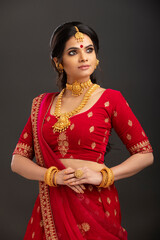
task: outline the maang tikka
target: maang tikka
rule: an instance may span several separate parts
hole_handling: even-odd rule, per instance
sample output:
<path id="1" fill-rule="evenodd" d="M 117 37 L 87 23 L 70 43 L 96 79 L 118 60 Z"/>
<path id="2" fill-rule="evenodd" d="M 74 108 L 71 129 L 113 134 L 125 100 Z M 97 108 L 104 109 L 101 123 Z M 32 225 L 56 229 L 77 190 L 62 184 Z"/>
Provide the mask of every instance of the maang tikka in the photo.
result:
<path id="1" fill-rule="evenodd" d="M 83 42 L 84 36 L 85 35 L 81 32 L 79 30 L 77 26 L 74 26 L 77 32 L 75 33 L 75 37 L 78 42 Z"/>

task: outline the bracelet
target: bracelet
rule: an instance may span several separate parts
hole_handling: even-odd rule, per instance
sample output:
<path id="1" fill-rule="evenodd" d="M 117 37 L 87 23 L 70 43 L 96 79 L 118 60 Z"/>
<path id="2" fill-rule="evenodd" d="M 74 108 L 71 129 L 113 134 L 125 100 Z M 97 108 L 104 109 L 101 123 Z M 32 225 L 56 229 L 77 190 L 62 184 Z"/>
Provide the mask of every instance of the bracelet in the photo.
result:
<path id="1" fill-rule="evenodd" d="M 111 169 L 106 167 L 106 168 L 101 169 L 101 171 L 100 171 L 102 175 L 102 180 L 100 184 L 100 185 L 97 186 L 98 188 L 103 187 L 103 188 L 107 188 L 111 185 L 112 185 L 114 181 L 114 177 L 113 172 Z"/>
<path id="2" fill-rule="evenodd" d="M 47 185 L 55 187 L 57 187 L 56 178 L 56 174 L 60 171 L 56 168 L 58 167 L 53 166 L 49 168 L 48 168 L 46 172 L 45 173 L 44 177 L 44 181 Z"/>

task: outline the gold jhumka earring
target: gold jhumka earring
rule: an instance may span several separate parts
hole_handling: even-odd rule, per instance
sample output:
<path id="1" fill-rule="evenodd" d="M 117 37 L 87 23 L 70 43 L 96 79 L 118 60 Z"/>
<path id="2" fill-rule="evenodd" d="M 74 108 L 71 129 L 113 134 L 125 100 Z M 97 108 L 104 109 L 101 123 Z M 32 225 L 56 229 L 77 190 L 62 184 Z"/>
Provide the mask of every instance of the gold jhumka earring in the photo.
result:
<path id="1" fill-rule="evenodd" d="M 63 69 L 64 69 L 62 64 L 61 63 L 57 63 L 55 64 L 57 69 L 59 73 L 63 73 Z"/>
<path id="2" fill-rule="evenodd" d="M 99 60 L 97 58 L 96 63 L 95 70 L 99 64 Z"/>

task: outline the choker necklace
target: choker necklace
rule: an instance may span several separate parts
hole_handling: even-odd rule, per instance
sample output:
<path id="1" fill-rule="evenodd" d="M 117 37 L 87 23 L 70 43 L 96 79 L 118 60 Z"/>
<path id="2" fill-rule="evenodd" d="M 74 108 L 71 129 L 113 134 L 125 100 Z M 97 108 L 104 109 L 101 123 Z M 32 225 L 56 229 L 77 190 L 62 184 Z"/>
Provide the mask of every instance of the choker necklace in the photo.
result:
<path id="1" fill-rule="evenodd" d="M 80 105 L 70 112 L 62 113 L 60 112 L 62 100 L 62 97 L 65 90 L 65 88 L 61 91 L 57 98 L 54 114 L 57 119 L 57 121 L 52 127 L 54 132 L 60 132 L 64 131 L 69 127 L 71 123 L 69 119 L 71 117 L 76 114 L 86 105 L 88 101 L 91 96 L 92 93 L 100 86 L 96 84 L 93 84 L 85 94 L 80 104 Z"/>
<path id="2" fill-rule="evenodd" d="M 83 83 L 84 82 L 80 83 L 78 82 L 77 81 L 72 84 L 70 84 L 66 83 L 66 89 L 70 90 L 72 91 L 72 95 L 74 96 L 78 96 L 82 94 L 84 89 L 85 88 L 89 87 L 93 84 L 92 83 L 90 79 L 89 80 Z"/>

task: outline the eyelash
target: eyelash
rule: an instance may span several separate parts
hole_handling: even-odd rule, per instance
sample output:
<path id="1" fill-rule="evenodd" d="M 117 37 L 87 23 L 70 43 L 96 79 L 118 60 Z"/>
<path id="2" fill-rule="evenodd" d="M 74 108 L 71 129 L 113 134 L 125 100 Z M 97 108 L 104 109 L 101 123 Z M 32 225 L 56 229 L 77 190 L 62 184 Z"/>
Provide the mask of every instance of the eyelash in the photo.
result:
<path id="1" fill-rule="evenodd" d="M 75 50 L 71 50 L 68 54 L 68 55 L 73 56 L 78 52 Z M 85 50 L 87 51 L 85 52 L 90 53 L 93 52 L 94 48 L 91 47 Z M 88 51 L 89 49 L 89 52 Z M 75 54 L 72 54 L 73 53 Z"/>

